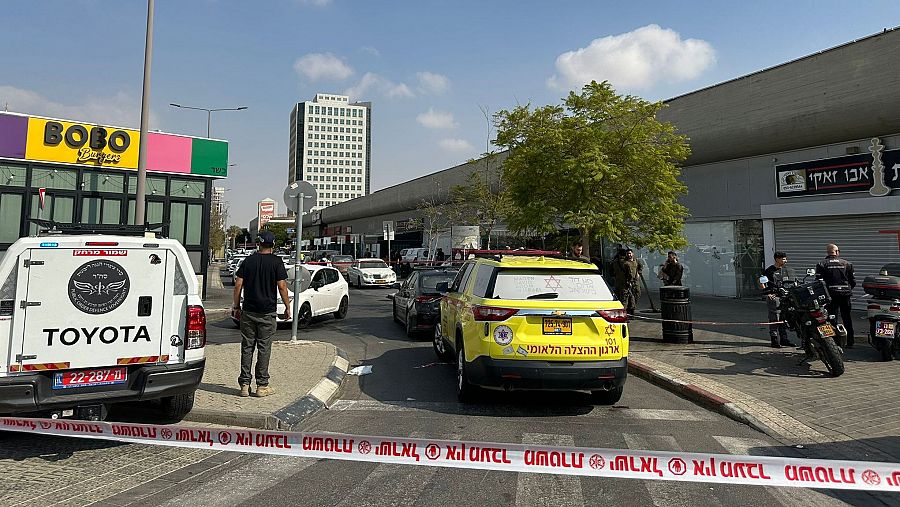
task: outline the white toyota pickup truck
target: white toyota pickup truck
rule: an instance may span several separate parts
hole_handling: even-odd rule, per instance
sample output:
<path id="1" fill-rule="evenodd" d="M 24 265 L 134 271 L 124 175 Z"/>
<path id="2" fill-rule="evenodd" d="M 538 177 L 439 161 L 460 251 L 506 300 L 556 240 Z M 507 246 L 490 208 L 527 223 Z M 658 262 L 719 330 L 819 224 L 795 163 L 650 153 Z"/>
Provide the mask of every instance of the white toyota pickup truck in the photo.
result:
<path id="1" fill-rule="evenodd" d="M 56 235 L 18 239 L 0 260 L 0 414 L 35 413 L 55 418 L 104 419 L 108 403 L 160 400 L 165 417 L 180 418 L 193 407 L 194 392 L 202 378 L 205 363 L 206 319 L 188 254 L 178 241 L 151 237 L 104 235 Z"/>

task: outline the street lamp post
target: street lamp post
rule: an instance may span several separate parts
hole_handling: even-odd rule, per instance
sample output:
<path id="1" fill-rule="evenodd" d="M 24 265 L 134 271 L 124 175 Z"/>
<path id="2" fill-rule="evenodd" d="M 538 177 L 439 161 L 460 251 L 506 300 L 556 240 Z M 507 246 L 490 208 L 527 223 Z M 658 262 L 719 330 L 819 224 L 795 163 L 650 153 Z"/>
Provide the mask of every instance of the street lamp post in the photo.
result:
<path id="1" fill-rule="evenodd" d="M 246 110 L 248 106 L 242 106 L 234 108 L 205 108 L 189 106 L 179 104 L 175 103 L 170 103 L 170 106 L 187 109 L 198 110 L 207 112 L 207 138 L 211 138 L 210 133 L 211 113 L 219 111 L 235 111 Z"/>

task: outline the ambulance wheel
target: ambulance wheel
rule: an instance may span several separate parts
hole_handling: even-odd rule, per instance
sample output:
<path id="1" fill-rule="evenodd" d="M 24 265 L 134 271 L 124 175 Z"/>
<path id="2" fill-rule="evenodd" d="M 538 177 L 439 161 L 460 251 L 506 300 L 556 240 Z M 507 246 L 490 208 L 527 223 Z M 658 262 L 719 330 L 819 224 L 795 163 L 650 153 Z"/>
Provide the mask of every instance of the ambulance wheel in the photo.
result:
<path id="1" fill-rule="evenodd" d="M 888 362 L 894 360 L 894 347 L 893 340 L 889 340 L 881 339 L 881 347 L 880 349 L 882 361 Z"/>
<path id="2" fill-rule="evenodd" d="M 621 399 L 624 391 L 624 386 L 619 386 L 611 390 L 606 391 L 602 390 L 598 391 L 593 391 L 591 393 L 595 403 L 602 405 L 613 405 Z"/>
<path id="3" fill-rule="evenodd" d="M 181 420 L 186 414 L 190 412 L 193 407 L 195 398 L 195 391 L 191 391 L 190 393 L 186 393 L 164 398 L 161 401 L 162 412 L 165 418 L 173 420 Z"/>

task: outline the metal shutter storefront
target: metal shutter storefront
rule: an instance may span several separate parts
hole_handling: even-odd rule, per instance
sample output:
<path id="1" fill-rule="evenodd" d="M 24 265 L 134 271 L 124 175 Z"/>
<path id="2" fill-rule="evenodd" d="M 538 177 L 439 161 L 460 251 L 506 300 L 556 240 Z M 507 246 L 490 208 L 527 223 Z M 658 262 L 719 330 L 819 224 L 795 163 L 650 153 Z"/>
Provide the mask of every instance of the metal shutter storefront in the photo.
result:
<path id="1" fill-rule="evenodd" d="M 876 274 L 883 265 L 889 262 L 900 262 L 900 247 L 897 234 L 882 233 L 878 231 L 900 231 L 900 214 L 867 214 L 865 215 L 847 215 L 832 217 L 809 217 L 774 220 L 775 238 L 775 250 L 785 252 L 788 256 L 788 265 L 794 269 L 797 275 L 802 275 L 807 268 L 812 268 L 825 257 L 825 247 L 829 242 L 839 245 L 841 257 L 853 263 L 857 286 L 854 292 L 854 299 L 863 296 L 862 282 L 865 276 Z"/>

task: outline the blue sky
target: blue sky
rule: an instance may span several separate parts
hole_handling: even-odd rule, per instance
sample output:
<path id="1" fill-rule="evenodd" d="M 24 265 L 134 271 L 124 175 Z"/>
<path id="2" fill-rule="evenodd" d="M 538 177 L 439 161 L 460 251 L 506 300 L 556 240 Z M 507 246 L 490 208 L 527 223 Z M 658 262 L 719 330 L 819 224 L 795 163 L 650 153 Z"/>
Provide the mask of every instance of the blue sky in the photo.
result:
<path id="1" fill-rule="evenodd" d="M 190 135 L 205 135 L 206 113 L 169 108 L 169 102 L 206 107 L 248 106 L 247 111 L 213 113 L 212 136 L 230 141 L 231 175 L 226 181 L 233 222 L 243 226 L 255 215 L 255 203 L 263 197 L 279 198 L 287 181 L 288 117 L 294 102 L 312 99 L 316 92 L 353 93 L 353 99 L 373 101 L 372 182 L 374 190 L 461 163 L 485 150 L 486 126 L 480 107 L 495 111 L 521 103 L 550 104 L 589 79 L 610 80 L 618 91 L 663 100 L 900 25 L 900 1 L 764 1 L 746 2 L 684 1 L 533 1 L 217 0 L 156 0 L 151 96 L 152 128 Z M 15 111 L 132 127 L 139 126 L 146 2 L 93 0 L 4 0 L 0 6 L 0 106 Z"/>

